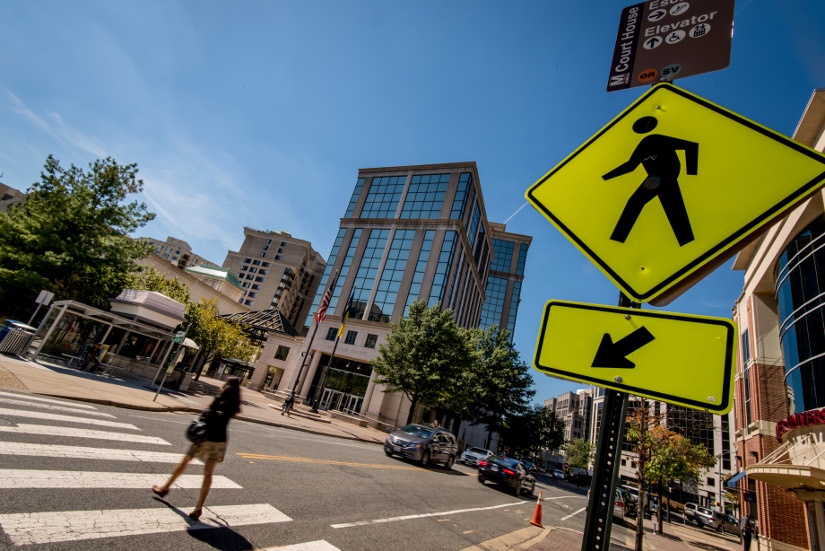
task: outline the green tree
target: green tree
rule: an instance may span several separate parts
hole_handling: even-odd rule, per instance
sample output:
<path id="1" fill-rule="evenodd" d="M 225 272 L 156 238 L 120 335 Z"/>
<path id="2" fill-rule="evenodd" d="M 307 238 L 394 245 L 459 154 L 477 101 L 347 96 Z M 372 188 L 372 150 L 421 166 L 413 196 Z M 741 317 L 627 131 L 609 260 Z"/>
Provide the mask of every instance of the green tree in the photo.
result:
<path id="1" fill-rule="evenodd" d="M 240 325 L 220 317 L 217 307 L 217 299 L 202 299 L 197 303 L 189 303 L 185 314 L 189 337 L 197 343 L 201 349 L 200 353 L 204 363 L 217 358 L 235 358 L 246 361 L 251 360 L 258 350 L 256 346 L 252 344 Z"/>
<path id="2" fill-rule="evenodd" d="M 508 415 L 505 420 L 501 434 L 503 442 L 510 448 L 511 454 L 528 458 L 532 461 L 543 456 L 543 451 L 558 448 L 564 440 L 564 424 L 562 420 L 557 418 L 552 410 L 541 405 L 534 405 L 525 412 L 517 415 Z"/>
<path id="3" fill-rule="evenodd" d="M 474 353 L 474 360 L 471 365 L 469 374 L 463 377 L 467 390 L 474 399 L 467 401 L 471 422 L 486 424 L 488 428 L 487 448 L 489 447 L 493 432 L 501 432 L 508 417 L 512 420 L 527 414 L 530 401 L 535 393 L 529 367 L 520 359 L 519 354 L 510 339 L 509 331 L 492 326 L 484 330 L 474 329 L 470 330 L 470 344 Z"/>
<path id="4" fill-rule="evenodd" d="M 588 469 L 593 458 L 594 452 L 592 443 L 588 440 L 580 438 L 574 438 L 565 445 L 566 456 L 566 460 L 570 467 L 584 469 Z"/>
<path id="5" fill-rule="evenodd" d="M 378 375 L 376 382 L 387 386 L 387 392 L 402 392 L 412 402 L 406 423 L 412 422 L 418 404 L 431 407 L 436 407 L 447 402 L 447 395 L 454 390 L 455 381 L 468 364 L 470 355 L 466 347 L 466 340 L 454 320 L 450 310 L 439 311 L 438 307 L 427 308 L 424 302 L 418 301 L 411 305 L 408 316 L 392 329 L 385 343 L 379 346 L 378 354 L 373 363 L 373 369 Z"/>
<path id="6" fill-rule="evenodd" d="M 29 310 L 39 291 L 45 289 L 54 292 L 57 299 L 73 299 L 104 309 L 109 309 L 109 299 L 120 293 L 130 272 L 136 270 L 135 260 L 146 256 L 152 248 L 148 244 L 130 239 L 127 235 L 154 218 L 144 203 L 125 202 L 128 196 L 142 191 L 143 182 L 136 177 L 138 170 L 135 164 L 120 166 L 111 158 L 94 161 L 87 172 L 73 165 L 66 170 L 50 155 L 46 160 L 40 181 L 30 187 L 26 201 L 0 213 L 0 303 L 8 314 L 22 315 Z"/>

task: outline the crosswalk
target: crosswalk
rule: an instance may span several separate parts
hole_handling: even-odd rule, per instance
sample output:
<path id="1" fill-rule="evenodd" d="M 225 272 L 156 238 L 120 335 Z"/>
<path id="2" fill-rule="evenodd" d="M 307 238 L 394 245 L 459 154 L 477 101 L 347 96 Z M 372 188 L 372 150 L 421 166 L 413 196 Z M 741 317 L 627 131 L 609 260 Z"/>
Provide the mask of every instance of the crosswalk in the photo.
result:
<path id="1" fill-rule="evenodd" d="M 116 489 L 145 491 L 159 482 L 157 473 L 138 472 L 143 463 L 177 464 L 182 454 L 151 449 L 126 449 L 114 447 L 112 442 L 136 448 L 140 445 L 171 446 L 165 439 L 145 434 L 135 425 L 118 421 L 115 415 L 98 411 L 94 405 L 4 391 L 0 392 L 0 434 L 14 434 L 17 440 L 36 440 L 36 442 L 0 440 L 0 465 L 4 456 L 48 458 L 61 467 L 65 467 L 65 459 L 82 459 L 89 467 L 82 470 L 9 468 L 0 468 L 0 502 L 4 491 L 30 491 L 64 489 Z M 289 522 L 294 520 L 268 503 L 255 503 L 239 505 L 207 505 L 200 520 L 194 523 L 184 512 L 194 508 L 194 503 L 179 509 L 159 501 L 156 507 L 140 508 L 56 511 L 47 510 L 9 513 L 0 512 L 0 529 L 13 547 L 110 538 Z M 323 539 L 278 547 L 268 547 L 259 551 L 341 551 Z M 172 488 L 200 489 L 202 476 L 184 474 L 177 479 Z M 227 477 L 214 475 L 211 488 L 241 490 L 241 486 Z M 122 462 L 123 472 L 95 471 L 90 467 L 98 462 Z M 80 438 L 101 441 L 101 448 L 77 445 Z"/>

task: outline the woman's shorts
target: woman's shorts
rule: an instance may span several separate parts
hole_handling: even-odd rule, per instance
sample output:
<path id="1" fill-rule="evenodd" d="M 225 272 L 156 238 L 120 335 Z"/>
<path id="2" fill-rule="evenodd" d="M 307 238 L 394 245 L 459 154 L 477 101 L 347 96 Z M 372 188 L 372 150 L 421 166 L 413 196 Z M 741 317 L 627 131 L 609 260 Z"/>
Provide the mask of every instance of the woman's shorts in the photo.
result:
<path id="1" fill-rule="evenodd" d="M 192 444 L 186 454 L 205 462 L 212 462 L 219 463 L 224 460 L 226 449 L 226 442 L 215 442 L 205 441 L 198 444 Z"/>

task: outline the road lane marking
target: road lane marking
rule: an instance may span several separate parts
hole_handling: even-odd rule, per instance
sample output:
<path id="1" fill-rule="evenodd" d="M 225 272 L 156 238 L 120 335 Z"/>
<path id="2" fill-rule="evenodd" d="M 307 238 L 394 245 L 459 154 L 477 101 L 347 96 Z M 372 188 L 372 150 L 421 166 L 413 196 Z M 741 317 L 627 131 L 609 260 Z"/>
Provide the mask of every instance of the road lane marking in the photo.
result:
<path id="1" fill-rule="evenodd" d="M 71 406 L 76 408 L 87 409 L 98 409 L 94 406 L 73 401 L 59 400 L 37 396 L 38 395 L 34 395 L 19 393 L 15 393 L 0 391 L 0 396 L 4 396 L 31 401 L 49 403 Z"/>
<path id="2" fill-rule="evenodd" d="M 182 453 L 157 452 L 138 450 L 96 448 L 28 443 L 23 443 L 0 441 L 0 455 L 30 456 L 69 459 L 82 459 L 149 462 L 154 463 L 169 463 L 176 464 L 180 462 Z M 192 459 L 191 464 L 202 465 L 203 463 L 196 459 Z"/>
<path id="3" fill-rule="evenodd" d="M 171 445 L 170 443 L 160 438 L 133 434 L 124 434 L 112 432 L 87 429 L 43 425 L 23 424 L 19 424 L 15 427 L 0 426 L 0 432 L 30 435 L 43 435 L 78 438 L 109 440 L 140 443 L 167 445 Z"/>
<path id="4" fill-rule="evenodd" d="M 59 411 L 68 412 L 85 415 L 109 418 L 116 418 L 116 416 L 111 414 L 95 411 L 83 410 L 68 406 L 62 406 L 29 402 L 21 399 L 0 398 L 0 403 L 11 405 L 33 408 L 45 409 L 53 411 Z"/>
<path id="5" fill-rule="evenodd" d="M 290 545 L 286 546 L 270 547 L 264 549 L 260 549 L 257 551 L 341 551 L 340 549 L 330 544 L 324 540 L 317 540 L 319 541 L 308 542 Z"/>
<path id="6" fill-rule="evenodd" d="M 0 469 L 0 489 L 23 489 L 46 488 L 63 489 L 68 488 L 79 489 L 98 488 L 149 489 L 153 484 L 157 484 L 165 475 L 134 473 L 68 471 L 46 470 L 11 469 Z M 183 489 L 201 488 L 202 482 L 202 475 L 180 475 L 173 486 Z M 231 489 L 242 489 L 241 486 L 224 476 L 213 476 L 212 488 Z"/>
<path id="7" fill-rule="evenodd" d="M 20 410 L 0 407 L 0 416 L 19 417 L 42 420 L 56 421 L 109 427 L 140 431 L 141 429 L 132 424 L 119 422 L 96 419 L 91 419 L 84 417 L 45 413 L 46 412 L 30 411 Z"/>
<path id="8" fill-rule="evenodd" d="M 586 507 L 578 510 L 573 513 L 562 518 L 560 520 L 565 521 L 575 516 L 584 511 L 586 511 Z"/>
<path id="9" fill-rule="evenodd" d="M 282 461 L 319 464 L 357 467 L 378 469 L 409 470 L 422 471 L 421 467 L 409 466 L 362 463 L 328 460 L 287 456 L 279 456 L 238 452 L 237 455 L 247 459 L 253 459 L 275 461 Z"/>
<path id="10" fill-rule="evenodd" d="M 205 507 L 199 521 L 195 522 L 188 518 L 187 513 L 193 507 L 180 509 L 164 507 L 137 509 L 43 512 L 0 514 L 0 526 L 13 545 L 17 546 L 159 533 L 284 522 L 293 520 L 270 505 L 271 504 L 255 504 Z"/>
<path id="11" fill-rule="evenodd" d="M 508 507 L 517 506 L 524 506 L 527 502 L 521 501 L 509 503 L 492 506 L 448 511 L 431 513 L 427 513 L 408 515 L 363 521 L 349 523 L 334 524 L 330 526 L 335 529 L 346 528 L 392 522 L 450 515 L 492 510 Z"/>

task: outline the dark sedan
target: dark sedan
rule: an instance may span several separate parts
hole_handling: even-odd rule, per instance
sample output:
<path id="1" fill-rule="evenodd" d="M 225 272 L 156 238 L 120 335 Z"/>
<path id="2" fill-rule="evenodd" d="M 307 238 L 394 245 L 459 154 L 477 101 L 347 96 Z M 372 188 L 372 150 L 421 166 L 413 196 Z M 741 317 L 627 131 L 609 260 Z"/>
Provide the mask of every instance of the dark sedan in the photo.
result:
<path id="1" fill-rule="evenodd" d="M 515 459 L 492 455 L 486 459 L 480 460 L 478 464 L 478 480 L 482 485 L 486 480 L 506 487 L 517 496 L 523 493 L 533 494 L 535 487 L 535 478 L 529 473 L 527 469 L 521 461 Z"/>

